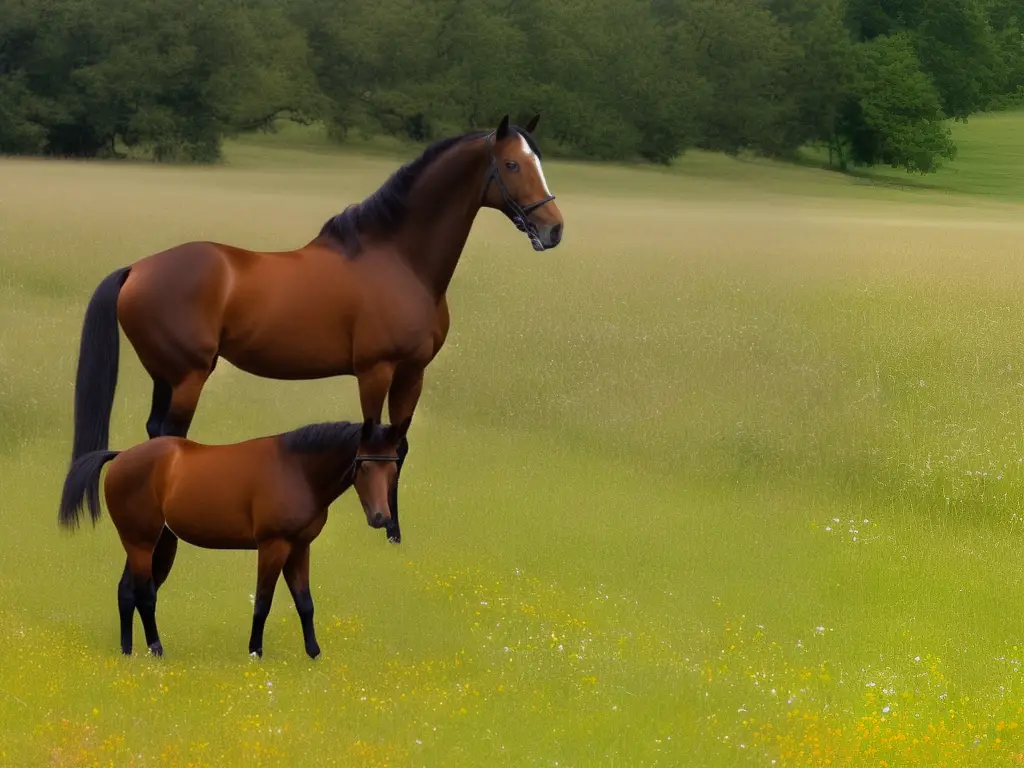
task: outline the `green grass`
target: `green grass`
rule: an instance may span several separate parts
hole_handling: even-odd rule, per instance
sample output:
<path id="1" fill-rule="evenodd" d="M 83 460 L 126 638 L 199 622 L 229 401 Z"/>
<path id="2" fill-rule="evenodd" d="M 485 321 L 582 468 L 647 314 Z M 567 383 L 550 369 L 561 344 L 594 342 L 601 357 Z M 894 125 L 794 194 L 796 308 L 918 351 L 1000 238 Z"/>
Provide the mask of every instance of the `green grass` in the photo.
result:
<path id="1" fill-rule="evenodd" d="M 894 184 L 908 189 L 960 195 L 982 196 L 991 200 L 1024 201 L 1024 136 L 1021 131 L 1024 115 L 1019 111 L 977 114 L 965 122 L 949 121 L 958 156 L 952 161 L 944 161 L 939 171 L 933 174 L 912 174 L 883 166 L 869 169 L 855 169 L 854 176 L 870 184 Z M 804 154 L 815 162 L 827 163 L 827 153 L 809 150 Z"/>
<path id="2" fill-rule="evenodd" d="M 266 249 L 301 245 L 331 213 L 375 187 L 396 164 L 388 155 L 294 144 L 270 149 L 265 138 L 234 143 L 222 168 L 160 168 L 143 165 L 0 160 L 0 479 L 4 532 L 0 539 L 0 765 L 676 766 L 681 765 L 1001 765 L 1024 761 L 1022 659 L 1024 463 L 1021 209 L 946 191 L 871 184 L 809 169 L 694 155 L 669 171 L 547 162 L 546 173 L 566 218 L 566 242 L 540 255 L 497 213 L 482 213 L 450 290 L 453 332 L 428 374 L 403 483 L 403 545 L 394 548 L 367 527 L 353 495 L 341 498 L 313 552 L 312 579 L 323 658 L 308 662 L 287 591 L 278 589 L 261 663 L 246 657 L 255 555 L 183 548 L 157 608 L 166 658 L 120 658 L 114 588 L 125 557 L 109 519 L 68 536 L 56 526 L 56 504 L 70 446 L 73 372 L 84 305 L 108 270 L 185 239 L 208 238 Z M 354 381 L 278 382 L 249 377 L 222 363 L 206 389 L 191 436 L 225 443 L 359 412 Z M 139 363 L 125 344 L 111 443 L 122 448 L 142 440 L 150 395 Z"/>

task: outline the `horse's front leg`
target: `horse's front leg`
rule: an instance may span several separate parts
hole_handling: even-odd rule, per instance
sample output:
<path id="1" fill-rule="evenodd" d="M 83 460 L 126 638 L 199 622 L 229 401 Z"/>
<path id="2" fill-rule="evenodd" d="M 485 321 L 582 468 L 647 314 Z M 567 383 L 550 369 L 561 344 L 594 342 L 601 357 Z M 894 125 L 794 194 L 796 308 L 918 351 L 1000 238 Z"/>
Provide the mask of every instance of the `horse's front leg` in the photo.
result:
<path id="1" fill-rule="evenodd" d="M 271 539 L 258 543 L 258 569 L 252 625 L 249 644 L 249 654 L 262 658 L 265 625 L 272 605 L 276 584 L 292 551 L 292 545 L 286 539 Z"/>
<path id="2" fill-rule="evenodd" d="M 375 365 L 367 367 L 357 372 L 361 406 L 364 420 L 372 419 L 376 423 L 381 423 L 384 403 L 395 377 L 395 367 L 392 363 L 380 362 Z M 392 521 L 388 523 L 386 529 L 389 540 L 396 541 L 393 535 L 393 531 L 397 532 L 397 520 L 394 516 L 394 507 L 391 508 Z"/>
<path id="3" fill-rule="evenodd" d="M 311 595 L 309 574 L 310 562 L 310 544 L 296 545 L 285 564 L 283 574 L 293 598 L 300 620 L 306 652 L 313 660 L 319 656 L 321 651 L 316 638 L 313 620 L 314 607 Z"/>
<path id="4" fill-rule="evenodd" d="M 393 424 L 400 424 L 406 419 L 412 417 L 422 391 L 424 372 L 422 368 L 403 368 L 396 372 L 388 397 L 389 420 Z M 398 488 L 402 469 L 409 449 L 408 437 L 405 436 L 398 448 L 398 469 L 393 487 L 391 488 L 389 501 L 392 520 L 387 529 L 388 538 L 393 543 L 400 543 L 401 539 L 399 519 Z"/>

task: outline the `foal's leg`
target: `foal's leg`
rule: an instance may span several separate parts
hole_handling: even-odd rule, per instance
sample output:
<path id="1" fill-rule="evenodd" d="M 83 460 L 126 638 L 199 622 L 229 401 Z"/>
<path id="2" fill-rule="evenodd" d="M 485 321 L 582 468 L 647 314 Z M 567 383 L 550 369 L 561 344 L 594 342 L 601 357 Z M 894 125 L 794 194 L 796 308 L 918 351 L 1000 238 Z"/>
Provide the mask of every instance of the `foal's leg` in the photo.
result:
<path id="1" fill-rule="evenodd" d="M 131 655 L 133 648 L 133 620 L 136 607 L 131 572 L 127 560 L 118 587 L 117 593 L 120 624 L 121 647 L 123 655 Z"/>
<path id="2" fill-rule="evenodd" d="M 310 544 L 306 543 L 295 548 L 285 564 L 283 575 L 291 593 L 299 616 L 302 628 L 304 643 L 307 654 L 314 659 L 318 657 L 321 651 L 316 639 L 313 621 L 314 608 L 310 590 L 309 577 Z"/>
<path id="3" fill-rule="evenodd" d="M 290 543 L 282 538 L 259 543 L 258 552 L 258 573 L 252 627 L 249 644 L 249 653 L 262 657 L 263 651 L 263 639 L 265 624 L 269 614 L 277 581 L 286 562 L 291 554 L 292 548 Z"/>
<path id="4" fill-rule="evenodd" d="M 174 563 L 178 542 L 178 538 L 170 529 L 165 526 L 162 531 L 156 545 L 153 555 L 153 578 L 156 591 L 165 582 Z"/>
<path id="5" fill-rule="evenodd" d="M 141 545 L 134 543 L 126 546 L 134 600 L 143 625 L 147 645 L 154 656 L 163 656 L 163 650 L 155 622 L 156 590 L 152 572 L 154 543 L 147 542 Z"/>
<path id="6" fill-rule="evenodd" d="M 423 388 L 423 368 L 399 369 L 396 373 L 388 397 L 389 420 L 391 424 L 398 424 L 413 415 Z M 398 449 L 398 471 L 389 497 L 392 519 L 387 528 L 388 539 L 395 544 L 402 542 L 399 522 L 398 488 L 402 468 L 409 449 L 408 438 L 404 437 Z"/>
<path id="7" fill-rule="evenodd" d="M 118 588 L 118 604 L 122 653 L 130 656 L 133 649 L 133 621 L 136 605 L 130 568 L 127 559 Z M 152 439 L 161 435 L 171 402 L 172 390 L 169 384 L 161 378 L 154 376 L 150 415 L 146 426 L 148 437 Z M 163 583 L 173 563 L 178 539 L 166 527 L 157 545 L 157 550 L 154 554 L 154 580 L 156 589 Z"/>

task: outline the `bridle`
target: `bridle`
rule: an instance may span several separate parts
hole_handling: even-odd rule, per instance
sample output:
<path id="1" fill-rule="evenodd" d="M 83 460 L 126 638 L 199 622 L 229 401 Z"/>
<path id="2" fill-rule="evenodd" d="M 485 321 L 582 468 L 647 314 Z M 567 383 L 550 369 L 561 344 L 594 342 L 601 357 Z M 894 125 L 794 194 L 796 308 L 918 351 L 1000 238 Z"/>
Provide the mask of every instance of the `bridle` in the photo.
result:
<path id="1" fill-rule="evenodd" d="M 357 471 L 362 463 L 369 462 L 376 462 L 380 463 L 389 462 L 398 462 L 400 458 L 396 457 L 377 455 L 365 455 L 357 454 L 353 462 L 353 472 Z"/>
<path id="2" fill-rule="evenodd" d="M 503 211 L 517 228 L 528 235 L 536 250 L 545 250 L 539 239 L 539 232 L 535 224 L 528 218 L 529 214 L 555 199 L 555 195 L 549 195 L 542 199 L 522 206 L 512 198 L 500 174 L 498 164 L 498 157 L 493 153 L 495 132 L 491 132 L 487 137 L 488 144 L 492 147 L 490 168 L 484 182 L 481 194 L 483 200 L 492 181 L 497 184 L 503 203 L 506 207 Z"/>

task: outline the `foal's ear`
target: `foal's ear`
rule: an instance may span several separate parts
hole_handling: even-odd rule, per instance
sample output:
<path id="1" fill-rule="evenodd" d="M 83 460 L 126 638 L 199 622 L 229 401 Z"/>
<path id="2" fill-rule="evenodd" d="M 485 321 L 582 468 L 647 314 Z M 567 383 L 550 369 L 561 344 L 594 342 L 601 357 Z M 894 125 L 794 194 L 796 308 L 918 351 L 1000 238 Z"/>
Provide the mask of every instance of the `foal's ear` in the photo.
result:
<path id="1" fill-rule="evenodd" d="M 496 131 L 496 140 L 499 141 L 503 140 L 508 135 L 509 125 L 509 116 L 507 113 L 502 119 Z"/>
<path id="2" fill-rule="evenodd" d="M 537 125 L 539 121 L 539 114 L 536 114 L 527 124 L 525 127 L 525 131 L 529 134 L 533 134 L 536 129 Z"/>
<path id="3" fill-rule="evenodd" d="M 375 424 L 374 420 L 371 418 L 365 420 L 362 426 L 361 433 L 361 440 L 365 443 L 370 442 L 374 434 Z"/>

